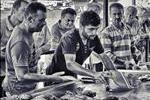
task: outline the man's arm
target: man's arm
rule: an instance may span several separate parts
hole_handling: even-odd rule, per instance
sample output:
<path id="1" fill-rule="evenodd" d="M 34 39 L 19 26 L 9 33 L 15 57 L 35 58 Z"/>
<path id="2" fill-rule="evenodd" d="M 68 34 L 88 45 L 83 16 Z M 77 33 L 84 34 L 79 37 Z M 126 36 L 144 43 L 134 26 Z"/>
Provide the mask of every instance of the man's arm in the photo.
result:
<path id="1" fill-rule="evenodd" d="M 63 36 L 61 39 L 60 45 L 58 46 L 61 46 L 62 52 L 64 55 L 66 63 L 67 69 L 73 72 L 74 73 L 81 75 L 87 76 L 94 77 L 94 72 L 90 70 L 88 70 L 84 68 L 79 64 L 75 62 L 76 56 L 76 45 L 73 45 L 72 41 L 73 42 L 74 42 L 72 38 L 69 37 L 71 36 Z"/>
<path id="2" fill-rule="evenodd" d="M 16 44 L 12 47 L 11 51 L 13 64 L 15 71 L 17 77 L 19 81 L 30 82 L 36 82 L 45 81 L 60 82 L 61 82 L 66 79 L 62 79 L 64 78 L 56 75 L 43 75 L 34 73 L 30 73 L 29 70 L 29 64 L 28 62 L 29 58 L 28 60 L 29 55 L 28 48 L 27 50 L 28 46 L 27 47 L 26 43 L 22 42 L 20 42 Z"/>
<path id="3" fill-rule="evenodd" d="M 94 77 L 95 76 L 95 72 L 94 72 L 91 70 L 86 69 L 76 62 L 75 61 L 75 54 L 64 54 L 67 67 L 68 70 L 72 71 L 72 72 L 77 74 L 80 75 Z"/>

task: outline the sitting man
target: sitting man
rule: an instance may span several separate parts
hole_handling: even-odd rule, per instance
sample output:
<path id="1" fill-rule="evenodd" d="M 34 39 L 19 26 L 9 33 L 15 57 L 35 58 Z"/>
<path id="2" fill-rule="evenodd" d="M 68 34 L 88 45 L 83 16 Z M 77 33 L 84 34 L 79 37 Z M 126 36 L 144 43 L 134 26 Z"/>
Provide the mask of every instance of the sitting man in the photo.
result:
<path id="1" fill-rule="evenodd" d="M 37 82 L 43 81 L 47 81 L 62 82 L 64 79 L 62 77 L 54 75 L 41 75 L 36 73 L 37 69 L 34 56 L 35 56 L 35 51 L 32 47 L 34 43 L 33 44 L 33 39 L 32 35 L 34 32 L 38 32 L 42 30 L 43 26 L 47 23 L 45 22 L 46 16 L 46 8 L 43 4 L 36 2 L 29 4 L 25 12 L 25 17 L 23 21 L 20 25 L 16 26 L 12 33 L 12 34 L 7 44 L 6 49 L 6 58 L 5 56 L 6 62 L 6 74 L 5 78 L 3 82 L 3 87 L 6 92 L 7 95 L 18 95 L 22 93 L 27 92 L 31 90 L 35 89 L 36 83 Z"/>
<path id="2" fill-rule="evenodd" d="M 68 31 L 61 39 L 60 43 L 55 53 L 59 56 L 60 55 L 62 56 L 63 54 L 62 60 L 55 62 L 58 63 L 63 66 L 54 66 L 59 70 L 63 70 L 67 71 L 67 70 L 71 71 L 70 74 L 76 76 L 77 74 L 82 75 L 94 77 L 98 76 L 97 75 L 97 73 L 91 70 L 83 68 L 84 67 L 74 65 L 74 64 L 74 62 L 79 64 L 76 65 L 82 65 L 83 63 L 86 59 L 91 53 L 93 51 L 94 51 L 99 54 L 102 53 L 103 53 L 104 50 L 103 49 L 99 39 L 97 35 L 96 34 L 97 30 L 99 27 L 100 23 L 100 19 L 99 15 L 92 11 L 86 11 L 82 13 L 80 17 L 80 26 L 79 30 L 76 29 Z M 69 65 L 72 64 L 73 64 L 73 65 Z"/>

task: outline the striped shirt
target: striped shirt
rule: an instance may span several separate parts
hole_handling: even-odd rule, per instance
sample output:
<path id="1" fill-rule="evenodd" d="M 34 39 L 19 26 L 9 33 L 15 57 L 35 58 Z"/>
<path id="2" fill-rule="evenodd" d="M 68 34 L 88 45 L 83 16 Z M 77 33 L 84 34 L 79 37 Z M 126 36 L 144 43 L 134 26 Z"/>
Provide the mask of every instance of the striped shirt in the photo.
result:
<path id="1" fill-rule="evenodd" d="M 129 61 L 133 59 L 132 57 L 131 50 L 131 44 L 132 36 L 130 31 L 129 28 L 127 28 L 124 24 L 124 29 L 122 31 L 118 29 L 118 28 L 113 25 L 108 26 L 102 33 L 101 40 L 101 42 L 104 48 L 104 52 L 111 58 L 114 63 L 117 69 L 118 68 L 125 68 L 124 64 L 122 63 L 123 64 L 115 62 L 117 60 L 115 59 L 122 61 L 128 60 Z"/>

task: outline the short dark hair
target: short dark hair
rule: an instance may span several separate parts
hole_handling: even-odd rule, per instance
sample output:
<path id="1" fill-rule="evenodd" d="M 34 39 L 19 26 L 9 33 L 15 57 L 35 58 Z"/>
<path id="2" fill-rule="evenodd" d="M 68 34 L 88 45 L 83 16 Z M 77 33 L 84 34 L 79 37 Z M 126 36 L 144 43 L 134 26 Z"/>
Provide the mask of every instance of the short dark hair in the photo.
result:
<path id="1" fill-rule="evenodd" d="M 118 3 L 112 3 L 109 8 L 110 12 L 113 7 L 120 9 L 122 9 L 124 12 L 124 8 L 122 4 Z"/>
<path id="2" fill-rule="evenodd" d="M 131 14 L 136 15 L 137 14 L 137 10 L 136 7 L 132 6 L 128 6 L 126 10 L 126 14 Z"/>
<path id="3" fill-rule="evenodd" d="M 83 26 L 91 25 L 94 26 L 98 26 L 100 23 L 100 18 L 98 14 L 93 11 L 86 11 L 82 13 L 80 17 L 80 24 Z"/>
<path id="4" fill-rule="evenodd" d="M 20 8 L 21 6 L 22 1 L 23 2 L 26 3 L 30 3 L 28 1 L 24 0 L 16 0 L 13 4 L 11 14 L 15 11 L 13 10 L 16 10 Z"/>
<path id="5" fill-rule="evenodd" d="M 143 7 L 139 7 L 138 10 L 138 15 L 139 17 L 144 16 L 147 14 L 148 14 L 148 10 L 147 9 Z"/>
<path id="6" fill-rule="evenodd" d="M 64 17 L 66 14 L 77 15 L 76 11 L 74 9 L 70 8 L 65 8 L 67 9 L 62 10 L 61 15 L 61 17 Z"/>
<path id="7" fill-rule="evenodd" d="M 87 6 L 87 10 L 88 8 L 97 7 L 100 12 L 102 9 L 102 5 L 99 3 L 88 3 Z"/>
<path id="8" fill-rule="evenodd" d="M 42 4 L 38 2 L 33 2 L 29 4 L 25 12 L 25 17 L 26 17 L 30 14 L 36 14 L 38 10 L 41 10 L 46 13 L 47 11 L 46 7 Z"/>

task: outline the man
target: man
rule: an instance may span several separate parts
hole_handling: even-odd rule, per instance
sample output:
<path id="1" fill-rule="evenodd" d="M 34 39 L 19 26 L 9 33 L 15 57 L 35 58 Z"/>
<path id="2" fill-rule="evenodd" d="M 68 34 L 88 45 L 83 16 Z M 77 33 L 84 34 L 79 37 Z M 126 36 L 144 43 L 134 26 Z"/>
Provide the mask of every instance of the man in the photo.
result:
<path id="1" fill-rule="evenodd" d="M 8 41 L 9 37 L 10 38 L 12 31 L 16 25 L 17 25 L 21 23 L 24 17 L 24 12 L 28 4 L 28 2 L 24 0 L 16 0 L 13 5 L 12 10 L 10 15 L 5 18 L 1 20 L 1 24 L 0 39 L 1 41 L 0 48 L 1 46 L 0 51 L 0 72 L 1 82 L 0 82 L 1 84 L 5 76 L 5 53 L 6 45 Z M 2 90 L 2 86 L 1 88 L 0 90 Z"/>
<path id="2" fill-rule="evenodd" d="M 139 12 L 138 16 L 139 20 L 140 27 L 139 28 L 139 34 L 142 35 L 148 34 L 150 31 L 150 26 L 149 13 L 147 9 L 145 8 L 138 8 L 140 9 Z"/>
<path id="3" fill-rule="evenodd" d="M 93 51 L 94 51 L 99 54 L 103 52 L 103 49 L 99 39 L 97 35 L 96 34 L 97 29 L 99 28 L 100 22 L 100 17 L 95 12 L 91 11 L 86 11 L 82 13 L 80 17 L 80 26 L 79 30 L 76 29 L 68 31 L 61 39 L 60 43 L 56 51 L 56 55 L 58 55 L 58 56 L 63 54 L 64 58 L 60 61 L 56 62 L 64 66 L 55 66 L 57 69 L 62 70 L 67 70 L 71 71 L 72 75 L 76 76 L 77 74 L 89 76 L 94 77 L 98 76 L 96 74 L 98 73 L 91 71 L 93 70 L 89 70 L 82 67 L 80 67 L 86 59 L 91 53 Z M 79 64 L 76 65 L 78 66 L 74 65 L 74 62 Z M 65 64 L 63 63 L 66 62 Z M 72 65 L 73 64 L 73 67 Z"/>
<path id="4" fill-rule="evenodd" d="M 111 58 L 114 63 L 116 68 L 121 69 L 125 69 L 130 67 L 128 66 L 133 66 L 134 62 L 132 57 L 131 50 L 130 45 L 131 47 L 131 39 L 132 37 L 129 29 L 126 25 L 122 23 L 123 13 L 124 13 L 124 9 L 122 5 L 118 3 L 112 3 L 114 4 L 110 5 L 110 16 L 112 19 L 112 24 L 106 28 L 103 32 L 101 40 L 102 44 L 104 48 L 105 53 Z"/>
<path id="5" fill-rule="evenodd" d="M 47 25 L 45 25 L 42 30 L 41 32 L 35 32 L 33 35 L 35 45 L 36 53 L 37 61 L 39 57 L 43 54 L 49 51 L 51 47 L 51 35 L 49 29 Z"/>
<path id="6" fill-rule="evenodd" d="M 49 51 L 51 47 L 51 34 L 49 29 L 47 25 L 47 23 L 43 28 L 41 32 L 35 32 L 33 35 L 35 46 L 37 57 L 37 58 L 41 56 L 41 54 L 45 53 Z M 31 3 L 32 2 L 36 2 L 39 0 L 26 0 Z"/>
<path id="7" fill-rule="evenodd" d="M 139 12 L 138 16 L 139 20 L 139 25 L 140 23 L 138 30 L 138 37 L 135 42 L 135 44 L 137 48 L 138 49 L 139 49 L 141 53 L 141 57 L 140 61 L 143 62 L 145 62 L 146 61 L 145 56 L 149 56 L 144 54 L 146 54 L 146 50 L 148 55 L 150 51 L 150 49 L 148 47 L 150 46 L 150 41 L 148 44 L 148 41 L 150 37 L 150 26 L 149 13 L 147 9 L 145 8 L 139 8 Z M 147 40 L 147 44 L 146 42 Z M 149 43 L 149 46 L 148 45 Z"/>
<path id="8" fill-rule="evenodd" d="M 6 58 L 5 56 L 6 62 L 6 74 L 5 78 L 3 82 L 3 87 L 7 94 L 8 95 L 18 95 L 22 93 L 27 92 L 34 89 L 36 84 L 36 82 L 45 81 L 61 82 L 63 80 L 60 76 L 52 75 L 44 75 L 36 74 L 36 68 L 34 54 L 35 56 L 35 51 L 33 47 L 33 39 L 32 34 L 35 32 L 40 32 L 45 24 L 47 23 L 45 21 L 46 17 L 46 8 L 43 4 L 36 2 L 30 4 L 29 5 L 25 11 L 25 17 L 23 21 L 20 25 L 15 27 L 9 40 L 6 47 Z"/>
<path id="9" fill-rule="evenodd" d="M 137 17 L 137 10 L 134 6 L 130 6 L 128 7 L 127 8 L 125 14 L 125 23 L 130 30 L 132 35 L 133 35 L 133 41 L 137 39 L 137 38 L 139 34 L 138 33 L 139 27 L 139 23 Z M 132 54 L 134 59 L 136 63 L 138 63 L 139 55 L 138 57 L 139 53 L 135 46 L 134 47 L 134 42 L 133 42 L 131 48 Z"/>
<path id="10" fill-rule="evenodd" d="M 74 23 L 76 16 L 76 11 L 74 9 L 70 8 L 65 8 L 67 9 L 62 10 L 61 14 L 61 18 L 57 23 L 53 25 L 51 29 L 52 39 L 52 49 L 56 49 L 59 43 L 60 39 L 62 36 L 63 35 L 69 30 L 70 30 L 75 28 Z"/>
<path id="11" fill-rule="evenodd" d="M 67 9 L 62 10 L 61 14 L 61 18 L 57 23 L 52 26 L 51 31 L 51 50 L 56 50 L 56 47 L 57 49 L 59 43 L 62 36 L 65 35 L 66 32 L 70 30 L 74 30 L 75 26 L 74 27 L 74 23 L 76 16 L 76 11 L 74 9 L 70 8 L 65 8 Z M 66 66 L 61 64 L 62 63 L 55 63 L 60 61 L 64 62 L 63 57 L 64 59 L 63 55 L 59 56 L 61 55 L 57 56 L 55 53 L 54 56 L 52 55 L 50 55 L 54 57 L 52 57 L 52 62 L 49 67 L 48 67 L 46 71 L 48 71 L 45 73 L 49 74 L 55 72 L 56 72 L 61 69 L 64 70 L 61 66 Z M 60 68 L 60 69 L 56 67 L 54 66 L 59 66 Z M 69 73 L 71 72 L 66 72 Z"/>
<path id="12" fill-rule="evenodd" d="M 128 7 L 127 8 L 125 14 L 125 22 L 130 29 L 132 34 L 135 36 L 137 35 L 137 31 L 139 27 L 138 19 L 136 18 L 137 16 L 137 10 L 134 6 L 130 6 Z"/>

